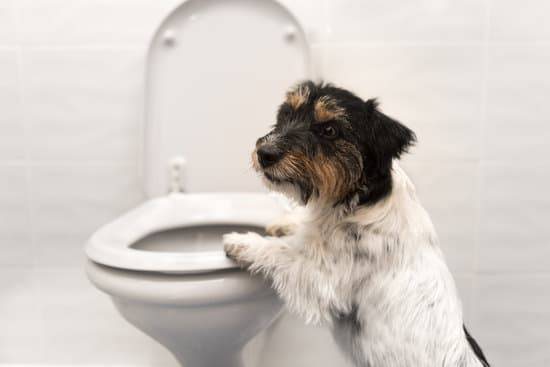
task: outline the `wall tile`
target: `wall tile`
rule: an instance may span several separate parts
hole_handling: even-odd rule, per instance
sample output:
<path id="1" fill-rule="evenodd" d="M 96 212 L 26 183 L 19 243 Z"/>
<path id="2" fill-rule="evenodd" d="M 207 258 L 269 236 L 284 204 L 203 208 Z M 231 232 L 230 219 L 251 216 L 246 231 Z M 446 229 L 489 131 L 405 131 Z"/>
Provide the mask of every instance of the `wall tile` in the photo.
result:
<path id="1" fill-rule="evenodd" d="M 364 98 L 379 97 L 382 110 L 406 123 L 414 128 L 422 126 L 421 130 L 426 132 L 439 124 L 441 132 L 448 124 L 456 124 L 455 129 L 459 138 L 464 140 L 464 148 L 471 147 L 467 137 L 478 135 L 482 98 L 482 81 L 483 71 L 482 48 L 477 46 L 393 46 L 389 45 L 373 46 L 354 44 L 342 44 L 338 45 L 327 45 L 324 49 L 321 68 L 324 79 L 354 91 Z"/>
<path id="2" fill-rule="evenodd" d="M 550 231 L 547 218 L 550 211 L 550 198 L 545 194 L 550 183 L 550 172 L 548 165 L 535 163 L 519 165 L 508 162 L 482 162 L 480 232 L 479 270 L 483 272 L 549 272 L 548 258 L 550 257 L 550 247 L 547 240 L 550 236 Z"/>
<path id="3" fill-rule="evenodd" d="M 413 156 L 405 159 L 403 166 L 405 170 L 410 176 L 417 189 L 419 199 L 428 212 L 434 224 L 443 250 L 450 268 L 454 272 L 460 274 L 471 273 L 474 268 L 474 252 L 477 241 L 477 224 L 479 212 L 478 206 L 479 182 L 478 163 L 474 161 L 420 161 Z"/>
<path id="4" fill-rule="evenodd" d="M 0 271 L 0 293 L 1 297 L 0 308 L 0 325 L 2 325 L 2 333 L 0 333 L 0 364 L 7 363 L 42 363 L 44 359 L 45 344 L 42 315 L 39 306 L 39 296 L 34 277 L 33 270 L 29 267 L 11 267 L 1 266 Z"/>
<path id="5" fill-rule="evenodd" d="M 18 4 L 20 9 L 21 27 L 21 38 L 23 43 L 29 45 L 76 45 L 80 47 L 94 45 L 133 43 L 144 44 L 148 41 L 165 15 L 175 6 L 182 1 L 176 0 L 155 1 L 151 0 L 98 0 L 94 1 L 80 0 L 43 0 L 38 2 L 33 0 L 20 0 Z"/>
<path id="6" fill-rule="evenodd" d="M 284 313 L 267 331 L 265 336 L 266 340 L 263 351 L 260 365 L 265 367 L 284 366 L 288 367 L 309 366 L 351 366 L 340 352 L 333 340 L 328 329 L 320 327 L 308 326 L 304 324 L 302 320 L 298 319 L 288 313 Z"/>
<path id="7" fill-rule="evenodd" d="M 144 54 L 136 50 L 84 50 L 64 49 L 62 50 L 41 50 L 24 52 L 22 63 L 22 81 L 24 90 L 25 118 L 31 129 L 31 156 L 34 161 L 65 161 L 78 162 L 99 161 L 118 162 L 125 161 L 135 162 L 138 155 L 138 138 L 143 116 L 143 85 L 144 77 L 143 62 Z"/>
<path id="8" fill-rule="evenodd" d="M 492 365 L 504 367 L 526 366 L 539 367 L 545 367 L 549 365 L 548 345 L 550 345 L 550 310 L 548 306 L 550 302 L 550 276 L 495 276 L 480 276 L 476 294 L 479 309 L 476 318 L 476 335 L 480 344 L 484 349 Z"/>
<path id="9" fill-rule="evenodd" d="M 83 247 L 85 242 L 96 229 L 136 205 L 142 200 L 141 183 L 137 176 L 137 169 L 135 165 L 86 166 L 41 166 L 33 167 L 33 179 L 34 185 L 32 189 L 34 208 L 35 233 L 37 252 L 37 265 L 45 268 L 68 267 L 82 267 L 84 259 Z"/>
<path id="10" fill-rule="evenodd" d="M 550 138 L 550 131 L 547 127 L 547 117 L 550 112 L 547 96 L 550 92 L 550 75 L 547 71 L 547 67 L 550 63 L 550 46 L 535 45 L 531 46 L 526 45 L 491 46 L 489 50 L 489 57 L 487 95 L 487 121 L 484 134 L 484 148 L 483 155 L 485 159 L 511 161 L 522 163 L 536 157 L 540 161 L 550 162 L 547 142 Z"/>
<path id="11" fill-rule="evenodd" d="M 550 40 L 550 29 L 547 24 L 547 17 L 545 16 L 550 10 L 550 4 L 544 0 L 524 0 L 520 5 L 517 1 L 509 0 L 490 0 L 490 39 L 497 41 L 532 42 L 533 41 L 546 41 Z"/>
<path id="12" fill-rule="evenodd" d="M 16 21 L 16 14 L 14 0 L 0 0 L 0 47 L 9 45 L 11 46 L 17 44 Z"/>
<path id="13" fill-rule="evenodd" d="M 153 366 L 160 360 L 153 358 L 153 353 L 166 355 L 169 353 L 160 348 L 148 337 L 129 324 L 117 313 L 108 296 L 93 287 L 84 274 L 84 268 L 73 270 L 39 270 L 36 277 L 39 291 L 41 312 L 44 317 L 44 332 L 48 342 L 48 347 L 45 354 L 44 363 L 59 364 L 87 364 Z M 175 367 L 175 363 L 159 366 Z"/>
<path id="14" fill-rule="evenodd" d="M 469 274 L 459 275 L 454 275 L 454 277 L 460 299 L 462 303 L 463 313 L 464 322 L 467 327 L 474 322 L 475 309 L 474 288 L 476 283 L 476 279 L 474 275 Z"/>
<path id="15" fill-rule="evenodd" d="M 28 265 L 34 263 L 34 256 L 35 252 L 32 244 L 29 211 L 29 205 L 26 174 L 26 168 L 19 166 L 12 167 L 0 165 L 0 266 L 13 265 Z"/>
<path id="16" fill-rule="evenodd" d="M 19 92 L 17 62 L 17 51 L 14 49 L 0 49 L 0 147 L 0 162 L 23 160 L 26 156 L 26 144 L 24 127 L 20 117 L 19 102 Z"/>
<path id="17" fill-rule="evenodd" d="M 385 42 L 402 41 L 417 42 L 415 41 L 446 42 L 482 41 L 486 18 L 486 0 L 467 0 L 463 1 L 441 0 L 418 0 L 414 1 L 386 0 L 365 1 L 359 0 L 329 0 L 327 11 L 327 20 L 330 31 L 327 35 L 327 39 L 331 41 L 347 41 L 352 40 Z"/>
<path id="18" fill-rule="evenodd" d="M 406 119 L 401 120 L 414 131 L 417 137 L 417 142 L 410 150 L 412 159 L 425 160 L 441 160 L 445 159 L 460 160 L 479 160 L 481 153 L 481 118 L 476 118 L 475 120 L 469 121 L 464 120 L 459 122 L 449 121 L 428 122 L 411 120 L 409 123 Z"/>
<path id="19" fill-rule="evenodd" d="M 325 25 L 325 13 L 326 7 L 324 2 L 316 0 L 302 0 L 298 1 L 294 0 L 279 0 L 278 2 L 287 8 L 297 19 L 300 25 L 303 27 L 309 42 L 316 43 L 323 39 L 323 32 Z"/>

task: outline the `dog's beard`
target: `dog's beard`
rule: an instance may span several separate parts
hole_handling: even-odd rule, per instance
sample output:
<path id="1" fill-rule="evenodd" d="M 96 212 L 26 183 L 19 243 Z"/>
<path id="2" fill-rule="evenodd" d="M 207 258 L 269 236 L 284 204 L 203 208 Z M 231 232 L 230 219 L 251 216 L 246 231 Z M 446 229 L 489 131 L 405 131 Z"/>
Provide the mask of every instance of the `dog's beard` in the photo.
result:
<path id="1" fill-rule="evenodd" d="M 303 203 L 303 194 L 299 186 L 291 181 L 287 179 L 277 177 L 273 173 L 262 171 L 264 170 L 258 170 L 258 171 L 265 186 L 271 191 L 276 192 L 282 194 L 291 200 L 297 203 Z"/>
<path id="2" fill-rule="evenodd" d="M 299 186 L 293 183 L 289 179 L 277 176 L 277 173 L 271 170 L 264 170 L 260 165 L 257 158 L 257 154 L 256 150 L 253 150 L 251 159 L 253 169 L 258 173 L 262 181 L 267 188 L 271 191 L 283 194 L 283 195 L 292 200 L 299 203 L 302 201 L 302 194 Z"/>

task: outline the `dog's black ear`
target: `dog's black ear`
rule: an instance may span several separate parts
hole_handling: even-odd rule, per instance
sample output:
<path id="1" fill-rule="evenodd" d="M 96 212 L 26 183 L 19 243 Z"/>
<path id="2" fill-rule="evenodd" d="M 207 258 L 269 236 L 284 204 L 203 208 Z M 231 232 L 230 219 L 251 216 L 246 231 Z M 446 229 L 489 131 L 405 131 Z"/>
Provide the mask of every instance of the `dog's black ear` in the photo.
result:
<path id="1" fill-rule="evenodd" d="M 371 98 L 373 99 L 368 99 L 365 103 L 365 108 L 367 115 L 367 119 L 370 119 L 375 111 L 377 111 L 379 104 L 378 100 L 375 98 Z"/>
<path id="2" fill-rule="evenodd" d="M 382 113 L 378 108 L 378 102 L 374 99 L 370 99 L 365 102 L 365 109 L 367 114 L 368 126 L 372 129 L 371 133 L 373 147 L 382 160 L 398 158 L 403 154 L 407 152 L 408 148 L 416 142 L 416 136 L 414 132 L 396 120 Z"/>

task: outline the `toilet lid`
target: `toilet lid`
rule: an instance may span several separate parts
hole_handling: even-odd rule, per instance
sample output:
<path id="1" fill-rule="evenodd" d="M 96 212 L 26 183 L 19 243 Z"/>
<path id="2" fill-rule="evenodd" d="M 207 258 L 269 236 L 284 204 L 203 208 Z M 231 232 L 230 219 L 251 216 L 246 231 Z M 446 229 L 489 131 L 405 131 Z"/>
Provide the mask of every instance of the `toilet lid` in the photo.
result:
<path id="1" fill-rule="evenodd" d="M 261 183 L 250 168 L 250 155 L 258 138 L 266 134 L 275 122 L 278 105 L 283 102 L 285 91 L 293 84 L 310 76 L 309 49 L 303 30 L 292 14 L 276 1 L 240 0 L 187 0 L 175 9 L 161 24 L 150 44 L 146 68 L 146 80 L 144 152 L 146 193 L 150 197 L 165 195 L 170 187 L 168 166 L 177 156 L 185 159 L 183 187 L 188 192 L 260 191 Z"/>
<path id="2" fill-rule="evenodd" d="M 253 226 L 262 228 L 289 209 L 289 203 L 279 195 L 260 193 L 202 193 L 200 194 L 173 194 L 148 201 L 101 228 L 90 238 L 86 246 L 86 253 L 89 259 L 97 263 L 116 268 L 139 271 L 151 271 L 167 273 L 198 273 L 224 269 L 236 268 L 237 264 L 225 256 L 221 238 L 216 248 L 206 248 L 202 251 L 200 241 L 193 246 L 193 250 L 173 252 L 143 250 L 132 246 L 151 234 L 178 228 L 188 228 L 200 226 Z M 171 239 L 177 240 L 177 236 Z"/>

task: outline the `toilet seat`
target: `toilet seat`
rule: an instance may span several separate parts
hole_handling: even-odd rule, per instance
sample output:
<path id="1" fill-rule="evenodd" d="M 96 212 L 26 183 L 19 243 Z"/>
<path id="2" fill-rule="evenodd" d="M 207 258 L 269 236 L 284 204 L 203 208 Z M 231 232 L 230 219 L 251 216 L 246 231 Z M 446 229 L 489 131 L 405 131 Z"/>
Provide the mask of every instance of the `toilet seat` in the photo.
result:
<path id="1" fill-rule="evenodd" d="M 268 132 L 284 90 L 294 83 L 310 76 L 310 49 L 303 29 L 291 13 L 276 1 L 230 0 L 186 0 L 165 17 L 152 38 L 147 52 L 143 133 L 143 189 L 147 198 L 152 198 L 97 231 L 86 244 L 86 253 L 91 262 L 117 269 L 169 273 L 197 273 L 236 268 L 236 264 L 225 256 L 220 240 L 218 251 L 217 237 L 226 230 L 220 226 L 256 226 L 262 228 L 285 211 L 283 199 L 254 191 L 262 190 L 261 181 L 250 167 L 250 154 L 256 139 Z M 151 250 L 140 246 L 137 242 L 152 244 L 161 237 L 170 239 L 169 244 L 184 244 L 184 252 L 165 252 L 157 246 Z M 187 235 L 205 225 L 219 227 L 206 229 L 210 242 L 202 242 Z M 198 251 L 191 250 L 189 239 L 199 244 Z M 181 233 L 165 236 L 167 231 L 180 229 Z M 184 191 L 189 193 L 166 193 Z M 239 137 L 233 142 L 230 137 Z"/>
<path id="2" fill-rule="evenodd" d="M 226 257 L 220 244 L 220 250 L 209 250 L 194 252 L 151 252 L 130 247 L 141 239 L 151 234 L 171 229 L 205 225 L 247 225 L 263 227 L 290 207 L 282 197 L 273 194 L 257 193 L 205 193 L 189 194 L 175 193 L 162 197 L 149 200 L 95 232 L 86 245 L 86 255 L 94 262 L 111 267 L 129 270 L 182 274 L 187 273 L 201 273 L 238 267 L 236 263 Z"/>

